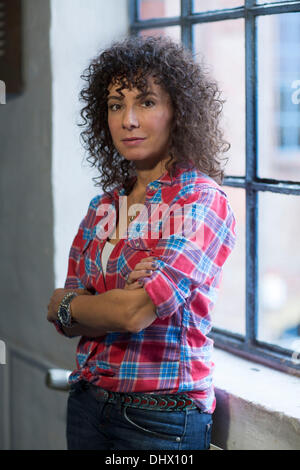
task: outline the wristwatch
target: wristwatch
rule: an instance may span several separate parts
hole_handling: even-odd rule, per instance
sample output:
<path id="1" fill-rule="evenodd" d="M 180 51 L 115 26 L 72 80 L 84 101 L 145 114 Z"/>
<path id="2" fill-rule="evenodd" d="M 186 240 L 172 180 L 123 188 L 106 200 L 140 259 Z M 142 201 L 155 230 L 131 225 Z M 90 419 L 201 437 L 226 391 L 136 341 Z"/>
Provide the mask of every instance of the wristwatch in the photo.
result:
<path id="1" fill-rule="evenodd" d="M 58 319 L 62 326 L 67 327 L 72 327 L 74 324 L 73 320 L 71 315 L 70 304 L 74 297 L 78 296 L 78 294 L 74 292 L 70 292 L 65 295 L 60 304 L 58 310 Z"/>

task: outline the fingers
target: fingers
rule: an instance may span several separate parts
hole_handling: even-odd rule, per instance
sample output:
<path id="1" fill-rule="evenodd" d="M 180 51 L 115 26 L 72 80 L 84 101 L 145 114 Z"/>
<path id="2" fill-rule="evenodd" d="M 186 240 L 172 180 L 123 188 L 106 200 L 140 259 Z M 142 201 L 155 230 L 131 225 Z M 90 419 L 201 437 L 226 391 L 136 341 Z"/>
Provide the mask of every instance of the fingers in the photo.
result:
<path id="1" fill-rule="evenodd" d="M 127 284 L 129 285 L 135 282 L 139 279 L 144 277 L 151 276 L 153 273 L 158 267 L 154 262 L 155 261 L 149 260 L 151 261 L 143 261 L 137 264 L 132 272 L 128 275 L 127 280 Z"/>
<path id="2" fill-rule="evenodd" d="M 157 265 L 155 259 L 153 257 L 147 258 L 144 259 L 135 265 L 134 271 L 138 270 L 152 270 L 157 269 Z"/>
<path id="3" fill-rule="evenodd" d="M 137 282 L 139 281 L 136 281 L 130 284 L 126 284 L 125 286 L 125 290 L 135 290 L 141 288 L 143 288 L 143 283 Z"/>

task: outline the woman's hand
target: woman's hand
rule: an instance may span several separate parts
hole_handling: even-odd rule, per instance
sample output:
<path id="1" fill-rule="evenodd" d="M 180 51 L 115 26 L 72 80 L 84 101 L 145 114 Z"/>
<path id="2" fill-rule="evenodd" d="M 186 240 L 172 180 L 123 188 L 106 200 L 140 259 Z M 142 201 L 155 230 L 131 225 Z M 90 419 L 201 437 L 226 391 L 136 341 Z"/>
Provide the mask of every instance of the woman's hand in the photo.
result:
<path id="1" fill-rule="evenodd" d="M 157 267 L 155 263 L 155 258 L 153 257 L 147 257 L 149 258 L 144 258 L 141 262 L 137 263 L 134 269 L 129 275 L 126 282 L 125 287 L 126 290 L 132 290 L 136 289 L 141 288 L 143 287 L 143 283 L 141 280 L 139 283 L 139 279 L 144 277 L 147 276 L 151 276 L 153 272 Z"/>
<path id="2" fill-rule="evenodd" d="M 59 289 L 55 289 L 51 297 L 47 309 L 48 307 L 47 320 L 50 322 L 55 322 L 57 319 L 57 315 L 59 306 L 63 298 L 67 293 L 71 292 L 75 292 L 79 295 L 93 295 L 88 290 L 82 289 L 69 289 L 57 288 Z"/>

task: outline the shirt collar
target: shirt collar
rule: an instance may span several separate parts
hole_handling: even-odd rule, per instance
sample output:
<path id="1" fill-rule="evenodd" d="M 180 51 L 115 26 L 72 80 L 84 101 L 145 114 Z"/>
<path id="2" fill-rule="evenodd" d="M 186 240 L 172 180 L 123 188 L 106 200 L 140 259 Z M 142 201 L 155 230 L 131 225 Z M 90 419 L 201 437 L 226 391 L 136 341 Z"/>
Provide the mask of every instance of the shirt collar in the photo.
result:
<path id="1" fill-rule="evenodd" d="M 191 167 L 186 163 L 184 162 L 177 165 L 175 170 L 172 175 L 167 171 L 160 177 L 154 181 L 150 182 L 148 186 L 153 185 L 158 186 L 157 183 L 159 183 L 163 185 L 172 186 L 177 178 L 185 171 Z M 125 190 L 124 188 L 118 189 L 120 188 L 115 188 L 113 192 L 115 200 L 116 199 L 120 197 L 118 196 L 124 196 L 125 194 Z M 136 180 L 138 176 L 133 176 L 131 180 L 132 185 Z"/>
<path id="2" fill-rule="evenodd" d="M 176 168 L 173 172 L 173 173 L 172 177 L 167 170 L 160 178 L 154 181 L 156 181 L 163 184 L 170 185 L 170 186 L 174 184 L 175 180 L 184 172 L 188 169 L 192 169 L 190 168 L 193 167 L 193 163 L 190 159 L 186 162 L 181 162 L 177 164 Z"/>

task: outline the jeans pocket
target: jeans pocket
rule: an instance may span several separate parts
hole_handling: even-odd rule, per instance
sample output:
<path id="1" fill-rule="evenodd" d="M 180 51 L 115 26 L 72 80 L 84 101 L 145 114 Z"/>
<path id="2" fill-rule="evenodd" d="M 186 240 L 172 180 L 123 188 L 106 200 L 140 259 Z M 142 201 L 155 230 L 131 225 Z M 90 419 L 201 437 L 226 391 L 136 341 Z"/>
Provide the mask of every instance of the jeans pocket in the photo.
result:
<path id="1" fill-rule="evenodd" d="M 175 412 L 176 414 L 169 412 L 164 412 L 140 409 L 125 406 L 123 410 L 123 416 L 127 423 L 128 423 L 137 430 L 151 437 L 153 437 L 179 443 L 182 441 L 185 432 L 186 422 L 186 412 Z"/>

